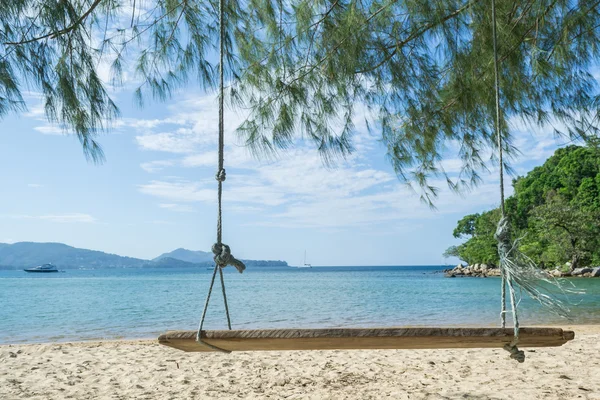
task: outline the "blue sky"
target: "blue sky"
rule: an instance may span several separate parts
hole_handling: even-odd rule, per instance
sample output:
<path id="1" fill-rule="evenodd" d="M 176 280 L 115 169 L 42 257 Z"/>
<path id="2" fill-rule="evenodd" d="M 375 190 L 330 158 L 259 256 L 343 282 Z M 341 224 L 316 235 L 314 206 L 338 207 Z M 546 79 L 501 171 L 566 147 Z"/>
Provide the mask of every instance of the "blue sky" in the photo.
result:
<path id="1" fill-rule="evenodd" d="M 216 212 L 216 156 L 217 106 L 214 95 L 191 89 L 178 91 L 167 103 L 149 102 L 143 110 L 134 105 L 132 92 L 126 87 L 113 93 L 123 115 L 111 131 L 99 138 L 108 160 L 99 166 L 87 162 L 75 137 L 46 122 L 38 97 L 32 92 L 27 97 L 29 111 L 19 115 L 12 115 L 0 121 L 0 167 L 3 172 L 0 201 L 0 242 L 34 241 L 55 242 L 141 258 L 152 258 L 179 247 L 208 251 L 215 238 Z M 356 153 L 332 170 L 323 166 L 315 150 L 301 141 L 277 160 L 257 161 L 238 142 L 233 131 L 243 119 L 242 113 L 229 109 L 226 113 L 226 166 L 228 178 L 225 183 L 224 214 L 224 242 L 229 244 L 237 257 L 252 259 L 283 259 L 294 265 L 302 264 L 304 251 L 313 265 L 404 265 L 445 263 L 441 253 L 449 246 L 458 243 L 451 234 L 457 220 L 467 213 L 479 212 L 498 205 L 498 173 L 494 166 L 478 188 L 461 196 L 451 193 L 442 181 L 435 184 L 441 189 L 435 212 L 420 201 L 418 195 L 396 179 L 377 136 L 368 133 L 359 112 L 357 122 Z M 533 129 L 514 123 L 512 129 L 523 156 L 513 161 L 512 166 L 520 175 L 542 163 L 563 140 L 553 138 L 550 130 Z M 452 174 L 460 164 L 450 153 L 443 167 Z"/>

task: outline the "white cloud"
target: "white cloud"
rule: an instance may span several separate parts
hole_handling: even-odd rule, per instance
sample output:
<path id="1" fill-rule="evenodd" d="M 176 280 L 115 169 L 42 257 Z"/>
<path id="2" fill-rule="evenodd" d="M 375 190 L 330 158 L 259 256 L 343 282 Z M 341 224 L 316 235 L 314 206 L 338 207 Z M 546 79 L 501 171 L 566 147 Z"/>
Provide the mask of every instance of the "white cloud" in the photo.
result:
<path id="1" fill-rule="evenodd" d="M 211 166 L 213 167 L 217 165 L 218 155 L 213 151 L 211 152 L 206 152 L 198 154 L 187 156 L 182 160 L 182 165 L 186 167 L 207 167 Z"/>
<path id="2" fill-rule="evenodd" d="M 158 207 L 172 211 L 179 212 L 195 212 L 196 210 L 188 205 L 177 204 L 171 203 L 162 203 L 158 205 L 160 206 Z"/>
<path id="3" fill-rule="evenodd" d="M 334 169 L 328 169 L 323 166 L 318 155 L 306 149 L 298 149 L 285 159 L 265 165 L 255 162 L 252 168 L 248 165 L 241 169 L 234 169 L 235 173 L 229 173 L 224 192 L 225 201 L 230 204 L 233 212 L 253 214 L 270 207 L 283 207 L 283 211 L 270 212 L 270 217 L 262 220 L 261 224 L 287 226 L 314 226 L 327 227 L 371 224 L 401 217 L 397 210 L 408 211 L 410 207 L 420 206 L 418 199 L 414 195 L 411 202 L 400 202 L 400 198 L 409 196 L 409 192 L 390 173 L 372 168 L 357 167 L 352 163 L 345 163 Z M 156 180 L 139 187 L 141 192 L 163 199 L 180 202 L 195 202 L 214 203 L 216 199 L 216 182 L 211 179 L 200 182 L 175 179 L 171 180 Z"/>
<path id="4" fill-rule="evenodd" d="M 147 221 L 147 223 L 157 225 L 175 225 L 172 221 L 160 220 L 150 220 L 152 221 Z"/>
<path id="5" fill-rule="evenodd" d="M 139 146 L 144 150 L 159 151 L 173 153 L 190 153 L 194 151 L 195 144 L 197 143 L 196 138 L 192 135 L 190 131 L 179 130 L 176 132 L 170 133 L 170 132 L 151 134 L 136 136 L 136 140 Z"/>
<path id="6" fill-rule="evenodd" d="M 97 220 L 92 216 L 88 214 L 83 214 L 77 213 L 75 214 L 51 215 L 46 215 L 38 217 L 39 219 L 46 220 L 53 222 L 66 223 L 95 223 Z"/>
<path id="7" fill-rule="evenodd" d="M 94 217 L 88 214 L 78 213 L 72 213 L 70 214 L 48 215 L 40 215 L 36 216 L 32 215 L 8 215 L 2 216 L 6 218 L 21 219 L 33 219 L 46 221 L 60 223 L 95 223 L 98 221 Z"/>
<path id="8" fill-rule="evenodd" d="M 403 225 L 400 221 L 409 220 L 414 224 L 420 219 L 434 218 L 440 214 L 471 212 L 496 206 L 499 198 L 497 168 L 488 162 L 491 171 L 481 171 L 482 185 L 460 196 L 451 191 L 444 179 L 436 178 L 430 183 L 439 189 L 435 213 L 420 200 L 418 194 L 399 181 L 388 164 L 380 165 L 375 155 L 382 151 L 378 138 L 368 132 L 363 119 L 368 116 L 368 109 L 357 113 L 356 152 L 347 159 L 339 162 L 335 168 L 327 169 L 313 146 L 299 140 L 294 148 L 281 154 L 277 160 L 258 161 L 252 157 L 247 148 L 236 142 L 234 130 L 243 119 L 243 113 L 226 112 L 225 166 L 228 174 L 223 195 L 230 211 L 256 216 L 257 224 L 291 227 L 317 227 L 330 230 L 339 227 L 382 227 L 385 223 L 394 221 L 395 226 Z M 216 169 L 217 104 L 212 95 L 187 99 L 168 106 L 172 113 L 167 118 L 179 122 L 174 130 L 148 134 L 136 137 L 140 148 L 182 154 L 178 160 L 173 160 L 173 167 Z M 193 180 L 174 177 L 166 177 L 137 186 L 141 192 L 165 201 L 163 208 L 175 207 L 181 203 L 216 203 L 216 183 L 211 172 L 202 171 L 203 180 Z M 531 131 L 524 124 L 515 125 L 515 143 L 524 155 L 515 159 L 512 166 L 517 169 L 534 161 L 541 161 L 553 152 L 557 144 L 550 129 Z M 462 160 L 455 155 L 442 160 L 442 166 L 445 172 L 455 177 L 462 169 Z M 448 154 L 456 154 L 460 143 L 448 143 Z M 482 156 L 487 161 L 491 156 L 492 149 L 483 149 Z M 146 126 L 164 129 L 158 120 Z M 507 196 L 513 191 L 507 179 Z"/>
<path id="9" fill-rule="evenodd" d="M 163 199 L 179 202 L 208 202 L 214 200 L 216 191 L 211 189 L 205 188 L 204 185 L 198 182 L 192 182 L 183 180 L 171 181 L 162 181 L 154 180 L 147 184 L 139 185 L 138 188 L 142 193 L 154 196 Z"/>
<path id="10" fill-rule="evenodd" d="M 199 202 L 212 204 L 216 202 L 216 181 L 214 180 L 199 182 L 181 180 L 171 181 L 160 181 L 156 180 L 144 185 L 137 186 L 141 192 L 158 198 L 176 202 Z M 255 203 L 263 205 L 270 205 L 275 206 L 285 202 L 283 194 L 275 190 L 269 189 L 264 189 L 247 183 L 239 182 L 239 185 L 230 184 L 224 193 L 224 197 L 227 202 L 234 203 Z M 233 179 L 228 179 L 229 183 Z"/>
<path id="11" fill-rule="evenodd" d="M 165 125 L 175 125 L 175 129 L 169 130 L 163 128 L 161 132 L 153 132 L 142 135 L 136 136 L 136 140 L 139 146 L 144 150 L 162 151 L 172 153 L 185 154 L 196 153 L 196 156 L 186 161 L 186 166 L 195 166 L 199 159 L 198 151 L 216 143 L 218 139 L 218 114 L 216 97 L 212 95 L 206 95 L 187 99 L 169 107 L 173 115 L 162 120 L 139 121 L 131 120 L 127 121 L 128 126 L 141 127 L 146 130 Z M 234 132 L 245 118 L 242 113 L 228 111 L 224 120 L 224 127 L 227 146 L 236 145 Z"/>
<path id="12" fill-rule="evenodd" d="M 34 127 L 34 130 L 39 132 L 45 135 L 63 135 L 67 133 L 64 129 L 59 126 L 55 124 L 48 124 L 40 126 Z"/>
<path id="13" fill-rule="evenodd" d="M 290 154 L 287 158 L 271 164 L 257 167 L 258 176 L 263 180 L 266 185 L 277 187 L 287 193 L 325 197 L 332 195 L 336 197 L 346 197 L 370 188 L 374 186 L 395 180 L 394 176 L 387 172 L 375 169 L 355 166 L 353 160 L 340 164 L 335 168 L 329 169 L 323 166 L 320 158 L 316 152 L 306 149 L 302 149 Z"/>
<path id="14" fill-rule="evenodd" d="M 185 120 L 173 118 L 157 119 L 142 119 L 128 118 L 124 118 L 119 120 L 121 125 L 124 126 L 146 131 L 146 130 L 153 129 L 159 126 L 166 125 L 184 125 L 187 123 Z"/>
<path id="15" fill-rule="evenodd" d="M 31 100 L 37 102 L 32 106 L 28 107 L 27 111 L 23 113 L 24 117 L 33 118 L 40 120 L 45 120 L 45 111 L 43 102 L 42 101 L 43 97 L 40 93 L 40 95 L 26 96 L 29 98 L 26 100 Z"/>
<path id="16" fill-rule="evenodd" d="M 147 172 L 152 173 L 158 172 L 164 169 L 165 167 L 169 167 L 174 165 L 174 162 L 169 160 L 157 160 L 155 161 L 147 162 L 140 164 L 141 165 L 139 166 Z"/>
<path id="17" fill-rule="evenodd" d="M 45 186 L 42 184 L 32 183 L 27 184 L 28 187 L 33 188 L 41 188 Z"/>
<path id="18" fill-rule="evenodd" d="M 450 159 L 445 159 L 440 162 L 441 166 L 446 173 L 449 174 L 455 174 L 460 173 L 463 167 L 463 162 L 461 159 L 457 158 L 448 158 Z"/>
<path id="19" fill-rule="evenodd" d="M 227 207 L 227 209 L 229 212 L 245 214 L 256 214 L 265 211 L 264 207 L 255 206 L 237 205 L 232 205 Z"/>

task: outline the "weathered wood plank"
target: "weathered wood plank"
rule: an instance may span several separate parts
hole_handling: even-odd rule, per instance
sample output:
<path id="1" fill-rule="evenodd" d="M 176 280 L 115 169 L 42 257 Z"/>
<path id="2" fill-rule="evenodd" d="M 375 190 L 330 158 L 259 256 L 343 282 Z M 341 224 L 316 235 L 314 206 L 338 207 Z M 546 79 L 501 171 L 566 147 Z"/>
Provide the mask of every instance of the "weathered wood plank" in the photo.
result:
<path id="1" fill-rule="evenodd" d="M 509 328 L 421 328 L 347 328 L 325 329 L 284 329 L 262 330 L 213 330 L 203 331 L 203 340 L 207 343 L 229 351 L 310 350 L 369 349 L 427 349 L 450 348 L 500 348 L 513 340 L 513 330 Z M 574 331 L 564 331 L 559 328 L 521 328 L 519 347 L 547 347 L 560 346 L 574 338 Z M 158 340 L 161 344 L 189 352 L 215 351 L 208 347 L 196 342 L 196 331 L 172 331 L 159 336 Z"/>

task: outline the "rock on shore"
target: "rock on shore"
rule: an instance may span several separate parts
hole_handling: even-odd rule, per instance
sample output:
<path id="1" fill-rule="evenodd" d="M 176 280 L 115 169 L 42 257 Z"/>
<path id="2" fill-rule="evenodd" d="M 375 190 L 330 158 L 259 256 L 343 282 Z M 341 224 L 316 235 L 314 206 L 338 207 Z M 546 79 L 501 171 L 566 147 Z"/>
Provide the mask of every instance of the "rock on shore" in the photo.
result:
<path id="1" fill-rule="evenodd" d="M 577 268 L 570 272 L 563 272 L 557 269 L 550 272 L 551 275 L 555 277 L 570 277 L 568 276 L 577 277 L 600 277 L 600 267 L 585 267 L 583 268 Z"/>
<path id="2" fill-rule="evenodd" d="M 476 264 L 465 266 L 459 264 L 455 268 L 451 269 L 444 270 L 446 277 L 481 277 L 496 276 L 500 276 L 500 271 L 498 267 L 492 264 Z"/>
<path id="3" fill-rule="evenodd" d="M 457 277 L 479 277 L 500 276 L 500 271 L 498 267 L 492 264 L 476 264 L 465 266 L 459 264 L 455 268 L 444 270 L 445 276 L 450 278 Z M 548 275 L 555 277 L 600 277 L 600 267 L 588 267 L 584 268 L 577 268 L 570 272 L 564 272 L 558 269 L 547 271 Z"/>

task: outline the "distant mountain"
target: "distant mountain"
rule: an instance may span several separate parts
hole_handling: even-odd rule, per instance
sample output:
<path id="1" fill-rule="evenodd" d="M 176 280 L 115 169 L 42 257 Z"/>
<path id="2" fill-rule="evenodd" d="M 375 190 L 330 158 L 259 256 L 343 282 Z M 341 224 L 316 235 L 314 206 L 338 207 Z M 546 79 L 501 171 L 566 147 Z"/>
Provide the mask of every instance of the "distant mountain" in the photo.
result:
<path id="1" fill-rule="evenodd" d="M 181 261 L 194 264 L 201 266 L 208 266 L 213 265 L 213 254 L 208 252 L 187 250 L 183 248 L 179 248 L 168 253 L 165 253 L 153 259 L 153 262 L 159 262 L 165 264 L 172 264 L 176 261 Z M 247 267 L 256 266 L 288 266 L 287 262 L 279 260 L 242 260 L 246 265 Z"/>
<path id="2" fill-rule="evenodd" d="M 141 267 L 149 261 L 130 257 L 127 257 L 91 250 L 76 248 L 60 243 L 48 243 L 20 242 L 12 244 L 0 244 L 0 266 L 12 268 L 24 268 L 31 267 L 47 263 L 51 263 L 56 265 L 60 268 L 95 268 L 99 267 L 108 268 L 135 267 Z"/>
<path id="3" fill-rule="evenodd" d="M 0 243 L 0 269 L 19 269 L 32 267 L 46 263 L 52 263 L 60 269 L 93 268 L 141 268 L 158 267 L 179 268 L 213 266 L 213 261 L 212 253 L 186 250 L 181 248 L 162 255 L 152 260 L 147 260 L 111 254 L 99 251 L 77 248 L 60 243 L 48 243 L 20 242 L 12 244 Z M 287 266 L 286 261 L 260 260 L 244 260 L 247 266 Z"/>
<path id="4" fill-rule="evenodd" d="M 191 263 L 195 263 L 212 262 L 213 258 L 213 254 L 208 252 L 187 250 L 183 248 L 179 248 L 168 253 L 165 253 L 153 259 L 153 261 L 158 261 L 165 258 L 170 258 L 178 260 L 185 261 Z"/>
<path id="5" fill-rule="evenodd" d="M 202 265 L 196 263 L 192 263 L 169 257 L 165 257 L 157 259 L 148 262 L 143 266 L 149 268 L 155 267 L 154 268 L 160 267 L 158 268 L 179 268 L 194 267 L 198 267 Z M 208 265 L 208 261 L 206 264 Z"/>
<path id="6" fill-rule="evenodd" d="M 205 261 L 198 263 L 192 263 L 170 257 L 161 257 L 148 262 L 143 267 L 149 268 L 150 267 L 178 268 L 193 267 L 213 267 L 215 262 L 211 259 L 210 261 Z M 284 267 L 288 266 L 287 262 L 276 260 L 242 260 L 247 267 Z"/>

